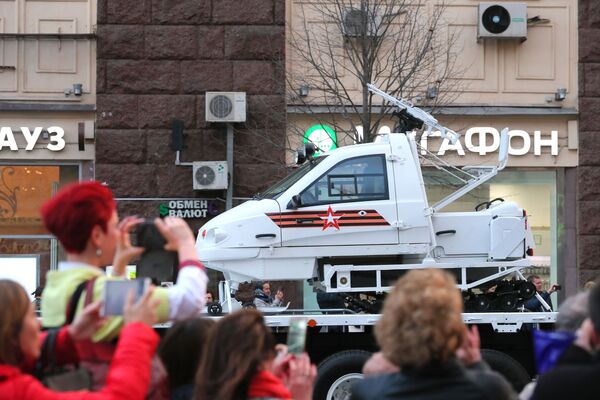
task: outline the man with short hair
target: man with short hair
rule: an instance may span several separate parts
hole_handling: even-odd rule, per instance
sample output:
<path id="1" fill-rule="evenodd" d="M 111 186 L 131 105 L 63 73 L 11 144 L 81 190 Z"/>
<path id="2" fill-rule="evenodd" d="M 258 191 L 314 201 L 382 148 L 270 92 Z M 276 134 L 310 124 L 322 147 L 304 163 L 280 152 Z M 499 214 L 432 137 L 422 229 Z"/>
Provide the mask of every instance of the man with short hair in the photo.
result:
<path id="1" fill-rule="evenodd" d="M 256 307 L 268 307 L 272 306 L 273 300 L 271 293 L 270 282 L 264 281 L 261 286 L 262 290 L 258 288 L 256 291 L 254 303 Z"/>
<path id="2" fill-rule="evenodd" d="M 597 399 L 600 392 L 600 355 L 597 351 L 600 347 L 600 286 L 595 286 L 590 292 L 588 301 L 590 317 L 585 320 L 578 331 L 575 341 L 562 355 L 554 369 L 541 376 L 538 380 L 532 399 L 542 399 L 546 400 L 571 398 L 580 400 Z"/>
<path id="3" fill-rule="evenodd" d="M 556 284 L 552 285 L 549 291 L 544 291 L 542 282 L 541 278 L 537 275 L 531 275 L 526 279 L 530 282 L 535 286 L 536 291 L 542 298 L 550 307 L 550 310 L 547 310 L 536 296 L 533 297 L 524 303 L 524 307 L 533 312 L 537 312 L 552 311 L 553 307 L 551 300 L 550 295 L 558 290 L 559 286 Z"/>

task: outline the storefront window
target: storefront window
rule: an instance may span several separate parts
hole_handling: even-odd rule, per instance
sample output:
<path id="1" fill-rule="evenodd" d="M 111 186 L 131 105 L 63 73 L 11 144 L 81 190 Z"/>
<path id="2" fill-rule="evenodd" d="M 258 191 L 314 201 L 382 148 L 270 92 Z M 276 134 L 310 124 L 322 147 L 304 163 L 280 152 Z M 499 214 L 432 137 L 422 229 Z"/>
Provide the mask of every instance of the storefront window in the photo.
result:
<path id="1" fill-rule="evenodd" d="M 43 226 L 39 213 L 40 206 L 54 194 L 61 186 L 79 180 L 79 167 L 75 165 L 47 166 L 37 165 L 0 165 L 0 235 L 25 235 L 48 234 Z"/>
<path id="2" fill-rule="evenodd" d="M 63 249 L 44 227 L 39 212 L 41 205 L 53 195 L 63 185 L 79 180 L 79 165 L 0 165 L 0 278 L 17 280 L 31 293 L 36 287 L 44 285 L 46 272 L 51 269 L 56 268 L 57 262 L 65 259 L 65 254 Z"/>
<path id="3" fill-rule="evenodd" d="M 478 204 L 498 198 L 514 202 L 527 211 L 528 217 L 535 243 L 534 256 L 530 259 L 532 266 L 523 271 L 525 276 L 532 274 L 539 275 L 543 281 L 546 291 L 552 284 L 557 282 L 557 208 L 556 200 L 557 196 L 556 171 L 520 171 L 504 170 L 491 180 L 477 188 L 443 209 L 442 212 L 455 211 L 473 211 Z M 432 205 L 457 189 L 458 182 L 438 171 L 423 169 L 429 204 Z M 553 303 L 557 304 L 554 298 Z"/>

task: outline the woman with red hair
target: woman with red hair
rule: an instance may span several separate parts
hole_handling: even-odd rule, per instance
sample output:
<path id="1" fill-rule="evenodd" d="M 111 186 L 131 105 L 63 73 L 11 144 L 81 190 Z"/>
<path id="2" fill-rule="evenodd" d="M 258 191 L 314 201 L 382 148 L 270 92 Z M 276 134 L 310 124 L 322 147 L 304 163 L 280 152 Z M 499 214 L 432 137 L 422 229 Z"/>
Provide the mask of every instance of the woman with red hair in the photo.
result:
<path id="1" fill-rule="evenodd" d="M 67 261 L 59 263 L 57 271 L 50 271 L 47 276 L 41 304 L 42 323 L 44 327 L 56 327 L 64 325 L 67 320 L 67 309 L 77 290 L 80 294 L 75 313 L 80 311 L 86 303 L 101 298 L 106 280 L 111 278 L 106 276 L 102 268 L 112 264 L 115 276 L 124 275 L 126 264 L 144 250 L 130 245 L 129 230 L 142 220 L 133 217 L 125 218 L 120 224 L 111 190 L 97 182 L 84 182 L 70 185 L 61 190 L 41 208 L 42 218 L 47 229 L 56 236 L 67 252 Z M 198 314 L 204 308 L 207 277 L 202 264 L 198 261 L 193 234 L 187 224 L 180 218 L 167 217 L 163 220 L 157 218 L 154 223 L 167 242 L 164 249 L 178 252 L 180 262 L 177 283 L 169 288 L 156 288 L 152 296 L 160 301 L 157 311 L 158 322 L 184 319 Z M 106 365 L 114 351 L 114 339 L 118 336 L 123 324 L 122 317 L 112 317 L 94 335 L 91 343 L 79 345 L 78 349 L 82 360 Z M 94 375 L 96 387 L 100 386 L 105 379 L 101 371 Z M 91 367 L 95 371 L 106 370 Z"/>

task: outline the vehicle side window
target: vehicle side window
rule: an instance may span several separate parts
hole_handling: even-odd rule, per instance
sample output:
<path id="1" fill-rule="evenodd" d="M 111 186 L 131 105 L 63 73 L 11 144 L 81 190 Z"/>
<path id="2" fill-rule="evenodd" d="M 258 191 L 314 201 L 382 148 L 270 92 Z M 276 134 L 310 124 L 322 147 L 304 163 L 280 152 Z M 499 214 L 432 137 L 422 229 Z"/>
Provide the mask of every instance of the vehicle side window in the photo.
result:
<path id="1" fill-rule="evenodd" d="M 303 191 L 300 193 L 302 206 L 341 202 L 388 199 L 387 179 L 384 154 L 358 157 L 340 162 Z"/>

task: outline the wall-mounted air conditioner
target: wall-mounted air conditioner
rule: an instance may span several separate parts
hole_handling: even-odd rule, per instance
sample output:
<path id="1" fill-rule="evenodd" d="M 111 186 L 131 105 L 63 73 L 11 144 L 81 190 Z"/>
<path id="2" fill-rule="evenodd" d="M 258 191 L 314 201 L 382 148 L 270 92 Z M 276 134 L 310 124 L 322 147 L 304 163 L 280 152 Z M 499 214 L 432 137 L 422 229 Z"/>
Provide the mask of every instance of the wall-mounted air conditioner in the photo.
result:
<path id="1" fill-rule="evenodd" d="M 206 92 L 206 100 L 205 109 L 206 121 L 211 122 L 246 122 L 246 92 Z"/>
<path id="2" fill-rule="evenodd" d="M 203 162 L 193 162 L 193 190 L 214 190 L 227 189 L 228 185 L 228 169 L 226 161 L 207 161 Z"/>
<path id="3" fill-rule="evenodd" d="M 372 37 L 377 36 L 377 32 L 382 22 L 381 16 L 375 15 L 367 10 L 352 8 L 343 10 L 342 19 L 342 25 L 343 35 L 347 37 Z"/>
<path id="4" fill-rule="evenodd" d="M 478 38 L 518 38 L 524 41 L 527 37 L 527 3 L 505 3 L 499 2 L 497 3 L 480 3 L 479 6 Z"/>

